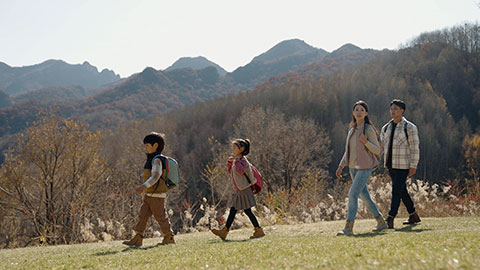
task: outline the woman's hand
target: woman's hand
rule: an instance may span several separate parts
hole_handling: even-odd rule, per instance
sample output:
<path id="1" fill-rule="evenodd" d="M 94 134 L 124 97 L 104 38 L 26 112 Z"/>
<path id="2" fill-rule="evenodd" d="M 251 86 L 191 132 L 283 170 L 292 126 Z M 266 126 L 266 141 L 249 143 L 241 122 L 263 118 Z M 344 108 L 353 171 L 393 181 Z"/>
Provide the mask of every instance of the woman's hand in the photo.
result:
<path id="1" fill-rule="evenodd" d="M 337 178 L 341 178 L 341 173 L 343 169 L 342 167 L 338 167 L 336 171 L 336 174 Z"/>
<path id="2" fill-rule="evenodd" d="M 363 134 L 361 134 L 359 138 L 360 142 L 364 144 L 364 145 L 367 144 L 368 141 L 366 136 Z"/>
<path id="3" fill-rule="evenodd" d="M 235 158 L 231 156 L 228 158 L 228 162 L 234 162 Z"/>

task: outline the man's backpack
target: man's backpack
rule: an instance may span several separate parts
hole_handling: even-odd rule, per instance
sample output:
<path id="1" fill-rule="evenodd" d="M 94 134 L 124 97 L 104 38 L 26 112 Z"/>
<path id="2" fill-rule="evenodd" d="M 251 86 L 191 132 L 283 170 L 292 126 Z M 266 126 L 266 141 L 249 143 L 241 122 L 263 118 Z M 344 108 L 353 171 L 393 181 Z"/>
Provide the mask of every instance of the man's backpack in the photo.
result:
<path id="1" fill-rule="evenodd" d="M 257 194 L 262 190 L 263 186 L 263 182 L 262 177 L 260 173 L 256 168 L 254 165 L 249 162 L 248 162 L 251 169 L 253 175 L 256 180 L 256 181 L 252 186 L 251 184 L 251 188 L 253 192 L 253 194 Z M 252 184 L 252 182 L 248 176 L 248 175 L 246 172 L 245 175 L 249 183 Z"/>
<path id="2" fill-rule="evenodd" d="M 409 122 L 405 122 L 404 125 L 404 130 L 407 141 L 407 143 L 409 138 L 407 129 L 408 123 Z M 388 125 L 385 125 L 384 129 L 383 127 L 383 132 L 384 134 L 387 130 L 389 125 L 391 125 L 392 121 L 390 121 Z"/>
<path id="3" fill-rule="evenodd" d="M 170 189 L 175 188 L 179 181 L 179 169 L 178 162 L 174 159 L 170 157 L 162 155 L 158 155 L 153 158 L 159 158 L 162 163 L 162 173 L 161 178 L 164 179 L 166 185 L 168 189 Z"/>

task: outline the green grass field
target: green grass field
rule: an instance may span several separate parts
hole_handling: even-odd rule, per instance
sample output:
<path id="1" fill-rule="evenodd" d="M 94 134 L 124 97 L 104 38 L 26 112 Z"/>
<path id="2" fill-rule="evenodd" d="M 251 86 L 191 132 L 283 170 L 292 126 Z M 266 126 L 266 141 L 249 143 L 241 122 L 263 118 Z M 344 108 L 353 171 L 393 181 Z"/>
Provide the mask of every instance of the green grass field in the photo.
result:
<path id="1" fill-rule="evenodd" d="M 375 224 L 375 220 L 357 220 L 354 229 L 355 237 L 335 236 L 336 232 L 344 227 L 344 221 L 336 221 L 294 225 L 279 225 L 264 227 L 266 236 L 260 239 L 248 240 L 254 229 L 233 230 L 225 242 L 208 232 L 176 235 L 177 245 L 155 246 L 162 239 L 146 239 L 142 248 L 127 248 L 118 241 L 84 244 L 0 250 L 0 269 L 480 269 L 480 217 L 460 217 L 458 218 L 424 218 L 422 224 L 414 226 L 403 226 L 400 219 L 396 220 L 396 229 L 377 233 L 370 232 Z"/>

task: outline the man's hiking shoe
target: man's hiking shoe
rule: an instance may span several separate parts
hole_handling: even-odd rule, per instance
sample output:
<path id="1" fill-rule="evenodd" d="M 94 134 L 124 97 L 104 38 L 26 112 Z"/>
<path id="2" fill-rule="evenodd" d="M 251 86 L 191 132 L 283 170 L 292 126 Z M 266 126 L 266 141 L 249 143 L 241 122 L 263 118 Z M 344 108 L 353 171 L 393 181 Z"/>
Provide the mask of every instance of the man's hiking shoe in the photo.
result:
<path id="1" fill-rule="evenodd" d="M 385 220 L 388 226 L 388 229 L 394 229 L 394 217 L 388 216 L 387 216 L 386 220 Z"/>
<path id="2" fill-rule="evenodd" d="M 407 221 L 403 222 L 404 225 L 411 225 L 416 224 L 421 222 L 421 220 L 417 213 L 415 211 L 414 213 L 410 215 Z"/>

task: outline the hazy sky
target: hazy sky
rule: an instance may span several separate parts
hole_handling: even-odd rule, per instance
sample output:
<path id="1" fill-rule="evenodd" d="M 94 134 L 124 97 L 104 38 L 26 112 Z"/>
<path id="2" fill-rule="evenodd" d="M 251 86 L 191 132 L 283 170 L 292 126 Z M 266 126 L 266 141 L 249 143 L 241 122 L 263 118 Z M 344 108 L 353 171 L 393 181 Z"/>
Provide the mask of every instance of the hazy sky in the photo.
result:
<path id="1" fill-rule="evenodd" d="M 0 61 L 12 66 L 34 65 L 49 59 L 61 59 L 71 64 L 79 64 L 87 61 L 101 70 L 105 68 L 112 69 L 123 77 L 139 72 L 148 66 L 158 69 L 165 69 L 182 56 L 203 56 L 230 71 L 246 64 L 254 57 L 266 51 L 283 40 L 298 38 L 315 47 L 324 49 L 330 52 L 346 43 L 352 43 L 363 48 L 394 49 L 423 32 L 437 30 L 467 22 L 478 22 L 480 18 L 479 0 L 334 0 L 330 1 L 314 0 L 285 1 L 281 0 L 240 0 L 236 1 L 222 0 L 177 0 L 171 1 L 155 0 L 0 0 Z"/>

